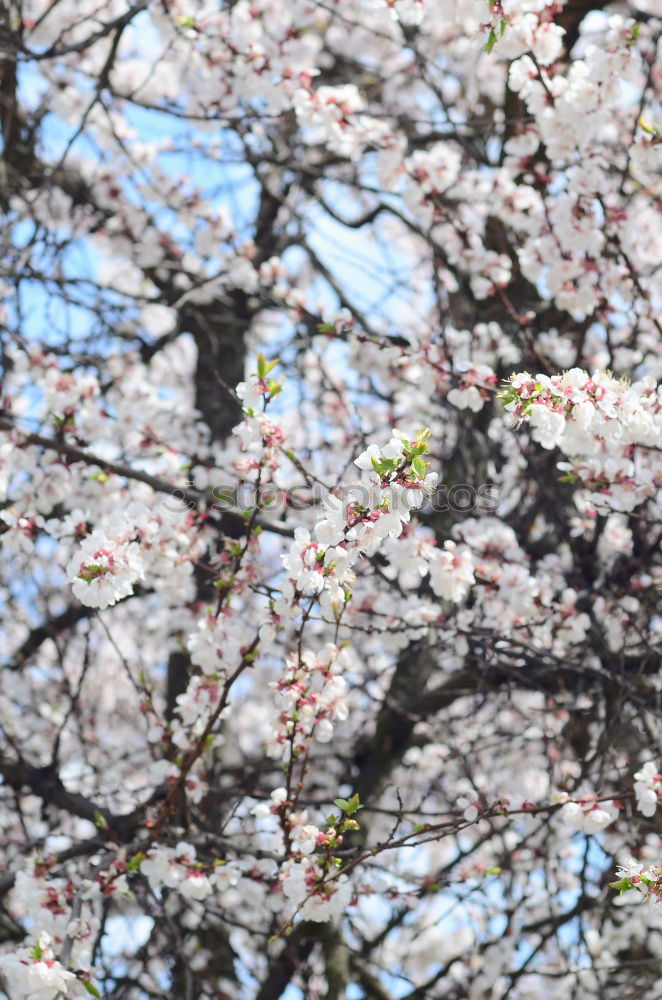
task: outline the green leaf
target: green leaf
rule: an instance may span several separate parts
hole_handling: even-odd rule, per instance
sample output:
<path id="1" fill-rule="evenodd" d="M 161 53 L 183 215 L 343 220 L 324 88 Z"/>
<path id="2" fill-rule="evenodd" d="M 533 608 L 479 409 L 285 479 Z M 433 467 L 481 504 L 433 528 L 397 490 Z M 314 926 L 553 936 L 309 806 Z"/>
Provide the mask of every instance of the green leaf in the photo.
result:
<path id="1" fill-rule="evenodd" d="M 485 876 L 501 874 L 502 868 L 498 866 L 495 866 L 484 871 Z"/>
<path id="2" fill-rule="evenodd" d="M 276 367 L 279 362 L 278 358 L 269 362 L 262 353 L 259 353 L 257 357 L 257 374 L 259 379 L 264 382 L 272 370 Z M 276 385 L 276 383 L 271 383 L 270 390 L 274 396 L 280 390 L 280 386 L 275 392 L 271 387 Z"/>
<path id="3" fill-rule="evenodd" d="M 50 409 L 49 414 L 57 425 L 61 427 L 65 425 L 70 417 L 62 416 L 51 410 Z"/>
<path id="4" fill-rule="evenodd" d="M 630 879 L 625 877 L 617 881 L 609 883 L 610 887 L 617 891 L 621 894 L 635 887 L 634 886 Z"/>
<path id="5" fill-rule="evenodd" d="M 103 830 L 109 830 L 109 825 L 107 821 L 103 815 L 97 810 L 94 814 L 94 822 L 96 827 Z"/>
<path id="6" fill-rule="evenodd" d="M 497 39 L 496 33 L 492 30 L 491 30 L 486 43 L 485 47 L 485 51 L 488 55 L 491 53 L 496 43 Z"/>
<path id="7" fill-rule="evenodd" d="M 418 477 L 421 480 L 425 478 L 427 464 L 422 457 L 418 456 L 412 460 L 411 465 L 412 469 Z"/>
<path id="8" fill-rule="evenodd" d="M 647 122 L 641 117 L 638 122 L 641 129 L 647 134 L 653 137 L 660 135 L 660 130 L 656 126 L 652 125 Z"/>
<path id="9" fill-rule="evenodd" d="M 358 794 L 354 794 L 349 800 L 341 799 L 334 800 L 334 803 L 345 812 L 350 817 L 364 807 L 360 803 Z"/>
<path id="10" fill-rule="evenodd" d="M 99 1000 L 103 1000 L 102 995 L 99 991 L 97 987 L 91 981 L 81 980 L 82 984 L 86 990 L 89 994 L 95 997 Z"/>

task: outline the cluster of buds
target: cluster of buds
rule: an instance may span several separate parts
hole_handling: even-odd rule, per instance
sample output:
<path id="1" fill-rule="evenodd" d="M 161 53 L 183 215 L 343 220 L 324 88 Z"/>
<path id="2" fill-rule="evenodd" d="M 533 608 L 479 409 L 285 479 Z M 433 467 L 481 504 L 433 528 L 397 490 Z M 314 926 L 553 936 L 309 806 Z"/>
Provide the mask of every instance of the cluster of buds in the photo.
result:
<path id="1" fill-rule="evenodd" d="M 329 643 L 321 655 L 306 651 L 288 656 L 286 669 L 281 679 L 272 684 L 281 710 L 276 727 L 269 742 L 269 751 L 272 756 L 295 760 L 301 756 L 313 736 L 320 742 L 328 742 L 333 738 L 335 720 L 343 721 L 349 716 L 346 703 L 347 685 L 339 671 L 344 664 L 343 650 Z"/>
<path id="2" fill-rule="evenodd" d="M 294 908 L 294 914 L 315 921 L 324 921 L 342 913 L 351 902 L 353 891 L 346 875 L 342 873 L 342 859 L 334 853 L 343 843 L 344 835 L 359 829 L 359 824 L 353 817 L 362 807 L 357 794 L 348 799 L 337 798 L 334 803 L 340 811 L 340 815 L 329 814 L 325 831 L 317 830 L 315 845 L 320 850 L 314 855 L 307 851 L 302 851 L 303 857 L 298 857 L 290 864 L 283 867 L 281 874 L 284 894 Z"/>

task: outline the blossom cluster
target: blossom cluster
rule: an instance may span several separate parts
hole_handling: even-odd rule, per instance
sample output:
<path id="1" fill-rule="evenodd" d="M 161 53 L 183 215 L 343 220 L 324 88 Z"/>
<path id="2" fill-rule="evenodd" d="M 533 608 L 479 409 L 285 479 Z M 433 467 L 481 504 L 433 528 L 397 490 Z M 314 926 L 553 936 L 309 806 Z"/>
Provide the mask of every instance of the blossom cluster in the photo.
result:
<path id="1" fill-rule="evenodd" d="M 155 891 L 160 891 L 164 888 L 175 889 L 186 898 L 196 900 L 204 900 L 213 890 L 213 880 L 196 861 L 196 847 L 181 841 L 173 849 L 162 846 L 152 848 L 140 863 L 140 870 Z"/>
<path id="2" fill-rule="evenodd" d="M 296 760 L 305 749 L 311 736 L 321 743 L 330 742 L 334 737 L 334 721 L 345 721 L 349 714 L 346 698 L 347 694 L 347 683 L 341 672 L 347 663 L 347 653 L 330 644 L 317 655 L 310 650 L 289 654 L 281 678 L 271 684 L 275 694 L 275 708 L 279 710 L 278 723 L 268 742 L 269 752 L 273 757 Z"/>
<path id="3" fill-rule="evenodd" d="M 635 779 L 634 790 L 636 798 L 637 809 L 646 817 L 654 816 L 658 806 L 662 801 L 662 777 L 656 764 L 649 761 L 634 775 Z"/>
<path id="4" fill-rule="evenodd" d="M 577 368 L 560 375 L 550 376 L 521 373 L 511 376 L 509 386 L 502 395 L 505 408 L 518 420 L 529 423 L 535 441 L 549 449 L 557 447 L 573 460 L 568 464 L 561 464 L 560 468 L 591 490 L 592 498 L 612 509 L 628 511 L 656 494 L 661 468 L 658 453 L 662 443 L 662 397 L 654 379 L 646 377 L 631 385 L 604 372 L 588 373 Z"/>
<path id="5" fill-rule="evenodd" d="M 74 973 L 66 969 L 58 960 L 51 946 L 52 942 L 49 935 L 42 931 L 37 937 L 34 945 L 30 947 L 20 946 L 14 953 L 2 956 L 0 960 L 0 970 L 5 978 L 10 994 L 18 1000 L 55 1000 L 59 998 L 87 997 L 89 993 L 83 982 L 78 979 Z"/>
<path id="6" fill-rule="evenodd" d="M 658 865 L 647 866 L 631 858 L 618 868 L 616 873 L 618 877 L 617 881 L 611 883 L 611 887 L 622 893 L 631 889 L 636 891 L 640 894 L 642 903 L 656 903 L 662 900 L 662 866 Z"/>

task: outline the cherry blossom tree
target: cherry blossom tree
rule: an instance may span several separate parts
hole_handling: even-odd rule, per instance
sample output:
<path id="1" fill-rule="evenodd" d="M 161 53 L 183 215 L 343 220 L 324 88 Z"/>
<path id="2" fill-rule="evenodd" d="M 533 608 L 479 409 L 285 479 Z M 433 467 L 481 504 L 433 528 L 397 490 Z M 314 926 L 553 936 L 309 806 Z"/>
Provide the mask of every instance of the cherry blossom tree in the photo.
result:
<path id="1" fill-rule="evenodd" d="M 0 536 L 3 550 L 0 715 L 0 994 L 10 1000 L 57 1000 L 91 995 L 111 1000 L 340 1000 L 655 1000 L 662 955 L 662 757 L 660 716 L 662 444 L 660 10 L 654 0 L 253 0 L 0 0 L 1 266 Z"/>

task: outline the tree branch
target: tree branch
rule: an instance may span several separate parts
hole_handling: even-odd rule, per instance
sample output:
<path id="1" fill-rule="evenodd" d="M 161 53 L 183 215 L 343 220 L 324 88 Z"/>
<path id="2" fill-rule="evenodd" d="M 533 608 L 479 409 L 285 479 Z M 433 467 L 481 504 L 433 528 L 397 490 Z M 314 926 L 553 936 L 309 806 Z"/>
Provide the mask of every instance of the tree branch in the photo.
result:
<path id="1" fill-rule="evenodd" d="M 16 432 L 19 436 L 18 444 L 33 444 L 56 452 L 76 462 L 81 462 L 132 480 L 142 482 L 158 492 L 170 495 L 179 501 L 186 501 L 197 508 L 204 502 L 213 507 L 216 498 L 212 494 L 200 492 L 189 487 L 175 485 L 161 478 L 131 467 L 125 464 L 106 460 L 57 438 L 48 437 L 32 432 L 25 431 L 17 427 L 12 420 L 0 416 L 0 430 Z M 234 511 L 222 511 L 220 518 L 220 529 L 231 535 L 239 529 L 242 534 L 245 526 L 242 516 Z M 287 537 L 293 537 L 293 531 L 289 527 L 257 518 L 255 523 L 264 530 Z"/>

